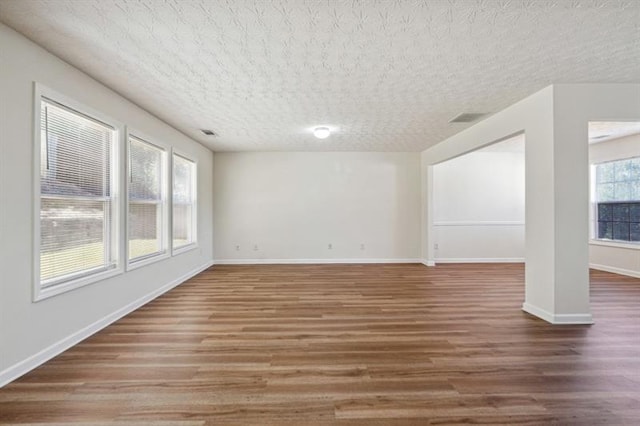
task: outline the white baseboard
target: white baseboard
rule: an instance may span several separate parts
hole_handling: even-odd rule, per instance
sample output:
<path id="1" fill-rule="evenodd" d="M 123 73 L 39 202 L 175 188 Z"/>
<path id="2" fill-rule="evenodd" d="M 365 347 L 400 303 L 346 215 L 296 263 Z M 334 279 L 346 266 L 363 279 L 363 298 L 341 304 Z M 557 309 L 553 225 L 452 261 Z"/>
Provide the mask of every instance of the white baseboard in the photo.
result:
<path id="1" fill-rule="evenodd" d="M 214 265 L 239 265 L 262 264 L 372 264 L 407 263 L 422 263 L 422 260 L 417 258 L 401 258 L 393 259 L 367 258 L 363 259 L 359 258 L 350 258 L 346 259 L 343 258 L 339 259 L 214 259 Z"/>
<path id="2" fill-rule="evenodd" d="M 86 327 L 68 336 L 37 353 L 0 372 L 0 388 L 37 367 L 111 324 L 121 318 L 170 290 L 211 266 L 214 263 L 210 261 L 190 271 L 176 279 L 110 314 L 100 319 Z"/>
<path id="3" fill-rule="evenodd" d="M 636 278 L 640 278 L 640 271 L 637 271 L 626 269 L 591 263 L 589 266 L 590 268 L 602 271 L 628 276 Z"/>
<path id="4" fill-rule="evenodd" d="M 437 263 L 524 263 L 526 259 L 522 258 L 438 258 L 434 260 Z"/>
<path id="5" fill-rule="evenodd" d="M 525 302 L 522 306 L 522 310 L 528 313 L 555 325 L 585 325 L 594 324 L 591 313 L 579 314 L 553 314 L 543 309 Z"/>
<path id="6" fill-rule="evenodd" d="M 422 264 L 428 267 L 432 267 L 436 266 L 436 262 L 432 260 L 422 260 Z"/>

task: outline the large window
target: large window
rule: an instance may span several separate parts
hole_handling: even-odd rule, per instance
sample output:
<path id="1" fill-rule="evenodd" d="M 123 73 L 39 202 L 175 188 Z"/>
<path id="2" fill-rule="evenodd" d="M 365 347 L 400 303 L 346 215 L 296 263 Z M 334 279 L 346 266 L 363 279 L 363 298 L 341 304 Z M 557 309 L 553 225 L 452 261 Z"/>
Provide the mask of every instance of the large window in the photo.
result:
<path id="1" fill-rule="evenodd" d="M 115 162 L 118 132 L 113 126 L 41 95 L 38 100 L 40 113 L 39 140 L 40 201 L 39 240 L 39 291 L 65 284 L 93 278 L 117 266 L 117 234 L 114 230 L 114 220 L 117 210 L 114 196 L 116 185 Z"/>
<path id="2" fill-rule="evenodd" d="M 156 258 L 167 252 L 166 219 L 167 214 L 166 185 L 166 151 L 161 148 L 136 137 L 130 136 L 129 141 L 128 218 L 128 247 L 130 263 L 142 262 L 147 259 Z"/>
<path id="3" fill-rule="evenodd" d="M 192 245 L 196 243 L 196 165 L 194 161 L 188 159 L 183 156 L 173 153 L 173 203 L 172 207 L 173 227 L 173 247 L 175 251 Z"/>
<path id="4" fill-rule="evenodd" d="M 595 166 L 596 178 L 595 184 L 596 210 L 595 214 L 596 222 L 596 235 L 598 239 L 628 242 L 640 242 L 640 157 L 598 164 Z"/>
<path id="5" fill-rule="evenodd" d="M 125 138 L 125 125 L 39 84 L 35 84 L 34 97 L 34 226 L 33 300 L 36 301 L 120 274 L 127 270 L 139 267 L 197 247 L 197 162 L 175 151 L 171 147 L 153 143 L 154 139 L 132 130 Z"/>

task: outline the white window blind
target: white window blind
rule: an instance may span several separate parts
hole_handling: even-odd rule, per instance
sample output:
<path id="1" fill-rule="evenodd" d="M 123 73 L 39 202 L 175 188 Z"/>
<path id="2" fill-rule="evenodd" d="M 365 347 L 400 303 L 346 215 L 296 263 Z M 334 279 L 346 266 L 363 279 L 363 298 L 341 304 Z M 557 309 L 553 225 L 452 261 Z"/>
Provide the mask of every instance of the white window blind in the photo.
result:
<path id="1" fill-rule="evenodd" d="M 128 186 L 129 202 L 128 224 L 129 240 L 129 257 L 131 261 L 146 259 L 166 252 L 166 243 L 164 238 L 166 197 L 164 193 L 165 169 L 165 153 L 163 149 L 134 137 L 129 137 L 129 182 Z"/>
<path id="2" fill-rule="evenodd" d="M 173 249 L 180 248 L 192 244 L 196 242 L 195 228 L 196 212 L 195 180 L 196 174 L 196 163 L 177 154 L 173 154 L 173 207 L 172 211 L 173 219 Z"/>
<path id="3" fill-rule="evenodd" d="M 44 98 L 41 101 L 40 140 L 40 286 L 46 287 L 111 268 L 115 263 L 111 234 L 113 221 L 113 185 L 112 166 L 116 133 L 113 127 Z"/>

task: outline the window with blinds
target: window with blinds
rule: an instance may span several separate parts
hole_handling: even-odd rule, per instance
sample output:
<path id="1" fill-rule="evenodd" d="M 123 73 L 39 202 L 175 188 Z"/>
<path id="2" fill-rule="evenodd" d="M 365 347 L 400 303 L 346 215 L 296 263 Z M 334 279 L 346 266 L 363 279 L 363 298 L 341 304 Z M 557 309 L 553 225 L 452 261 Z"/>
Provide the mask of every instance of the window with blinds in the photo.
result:
<path id="1" fill-rule="evenodd" d="M 180 155 L 173 153 L 173 196 L 172 200 L 173 232 L 173 250 L 182 248 L 190 245 L 196 243 L 195 220 L 196 222 L 196 163 Z"/>
<path id="2" fill-rule="evenodd" d="M 52 286 L 113 268 L 116 264 L 113 233 L 113 219 L 115 210 L 113 192 L 115 177 L 112 170 L 117 132 L 112 126 L 43 97 L 40 106 L 40 266 L 40 286 L 44 288 Z"/>
<path id="3" fill-rule="evenodd" d="M 596 230 L 595 234 L 597 239 L 627 242 L 640 243 L 640 157 L 636 157 L 608 162 L 595 165 L 595 215 Z"/>
<path id="4" fill-rule="evenodd" d="M 128 233 L 129 259 L 131 263 L 155 257 L 166 253 L 166 240 L 165 235 L 166 225 L 166 204 L 165 183 L 166 157 L 165 150 L 135 137 L 129 136 L 129 172 L 128 195 L 129 206 L 128 217 Z"/>

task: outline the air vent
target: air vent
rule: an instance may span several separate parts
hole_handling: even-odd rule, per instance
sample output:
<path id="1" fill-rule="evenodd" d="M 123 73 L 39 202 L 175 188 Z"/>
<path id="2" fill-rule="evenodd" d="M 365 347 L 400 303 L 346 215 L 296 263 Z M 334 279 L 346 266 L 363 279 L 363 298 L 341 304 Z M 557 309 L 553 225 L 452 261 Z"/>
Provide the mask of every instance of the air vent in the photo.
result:
<path id="1" fill-rule="evenodd" d="M 214 131 L 206 129 L 201 129 L 201 131 L 204 135 L 211 136 L 217 136 L 217 135 Z"/>
<path id="2" fill-rule="evenodd" d="M 600 135 L 589 138 L 592 140 L 596 140 L 605 138 L 611 136 L 610 134 L 602 134 L 604 135 Z"/>
<path id="3" fill-rule="evenodd" d="M 449 120 L 449 123 L 469 123 L 473 122 L 486 115 L 486 113 L 462 113 Z"/>

